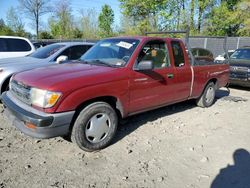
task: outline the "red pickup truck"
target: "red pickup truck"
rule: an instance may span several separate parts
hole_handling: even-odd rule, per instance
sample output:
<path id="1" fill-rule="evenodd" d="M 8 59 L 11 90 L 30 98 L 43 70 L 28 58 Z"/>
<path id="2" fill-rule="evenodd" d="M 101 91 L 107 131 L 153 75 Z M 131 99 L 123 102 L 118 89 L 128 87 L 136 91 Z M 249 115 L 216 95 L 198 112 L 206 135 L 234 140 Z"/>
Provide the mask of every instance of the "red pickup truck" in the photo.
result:
<path id="1" fill-rule="evenodd" d="M 10 82 L 10 90 L 2 94 L 2 101 L 5 107 L 5 113 L 14 123 L 14 125 L 24 133 L 33 137 L 40 138 L 48 138 L 60 136 L 70 135 L 72 140 L 82 149 L 88 151 L 92 151 L 101 149 L 107 146 L 112 140 L 115 135 L 119 119 L 139 113 L 175 103 L 191 99 L 196 99 L 198 106 L 205 107 L 211 106 L 214 102 L 216 89 L 227 85 L 229 77 L 229 65 L 225 64 L 203 64 L 191 65 L 188 54 L 183 42 L 181 40 L 169 38 L 149 37 L 124 37 L 105 39 L 99 42 L 77 61 L 73 61 L 70 63 L 35 69 L 16 74 L 12 78 Z"/>

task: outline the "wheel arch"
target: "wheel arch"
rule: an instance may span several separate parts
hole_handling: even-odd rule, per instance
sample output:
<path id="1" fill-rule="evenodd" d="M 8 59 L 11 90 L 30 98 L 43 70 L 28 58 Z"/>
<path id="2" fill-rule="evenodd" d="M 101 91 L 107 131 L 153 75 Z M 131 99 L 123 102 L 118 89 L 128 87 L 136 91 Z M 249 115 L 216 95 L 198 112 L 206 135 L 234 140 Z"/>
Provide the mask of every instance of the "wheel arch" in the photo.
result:
<path id="1" fill-rule="evenodd" d="M 70 131 L 71 131 L 75 121 L 79 114 L 84 108 L 93 103 L 98 102 L 105 102 L 111 106 L 116 112 L 119 120 L 125 116 L 124 111 L 124 110 L 123 106 L 121 102 L 117 97 L 111 96 L 102 96 L 100 97 L 93 98 L 83 102 L 84 103 L 79 104 L 76 108 L 75 113 L 72 119 L 70 127 Z"/>
<path id="2" fill-rule="evenodd" d="M 2 86 L 1 84 L 0 93 L 1 95 L 6 89 L 7 85 L 8 85 L 10 80 L 12 76 L 13 75 L 9 75 L 6 79 L 5 77 L 5 81 L 4 79 Z"/>

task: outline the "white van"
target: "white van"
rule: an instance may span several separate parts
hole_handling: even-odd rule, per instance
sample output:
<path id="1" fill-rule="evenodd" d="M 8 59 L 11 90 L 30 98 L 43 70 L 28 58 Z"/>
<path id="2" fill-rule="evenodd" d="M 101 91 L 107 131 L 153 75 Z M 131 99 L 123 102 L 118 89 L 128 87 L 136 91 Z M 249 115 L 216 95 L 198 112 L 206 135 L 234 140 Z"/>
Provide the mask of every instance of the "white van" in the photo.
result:
<path id="1" fill-rule="evenodd" d="M 31 42 L 27 39 L 22 37 L 10 36 L 0 36 L 0 59 L 4 58 L 15 57 L 19 57 L 28 55 L 35 51 L 35 48 Z"/>

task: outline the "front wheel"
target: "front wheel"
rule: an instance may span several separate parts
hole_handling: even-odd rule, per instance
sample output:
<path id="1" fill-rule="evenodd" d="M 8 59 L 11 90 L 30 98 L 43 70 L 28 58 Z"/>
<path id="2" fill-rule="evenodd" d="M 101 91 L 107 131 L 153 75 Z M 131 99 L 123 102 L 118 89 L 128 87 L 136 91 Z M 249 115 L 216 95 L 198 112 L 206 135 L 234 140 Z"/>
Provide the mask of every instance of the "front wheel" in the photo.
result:
<path id="1" fill-rule="evenodd" d="M 215 93 L 216 89 L 215 88 L 215 84 L 213 82 L 209 82 L 211 83 L 208 83 L 205 89 L 200 97 L 201 98 L 198 98 L 196 102 L 198 106 L 205 108 L 205 107 L 209 107 L 214 103 L 215 99 Z"/>
<path id="2" fill-rule="evenodd" d="M 82 110 L 79 114 L 73 126 L 71 136 L 71 140 L 79 146 L 82 150 L 89 151 L 93 151 L 102 149 L 109 145 L 115 135 L 117 128 L 118 122 L 118 118 L 116 113 L 114 109 L 108 104 L 104 102 L 96 102 L 89 105 Z"/>

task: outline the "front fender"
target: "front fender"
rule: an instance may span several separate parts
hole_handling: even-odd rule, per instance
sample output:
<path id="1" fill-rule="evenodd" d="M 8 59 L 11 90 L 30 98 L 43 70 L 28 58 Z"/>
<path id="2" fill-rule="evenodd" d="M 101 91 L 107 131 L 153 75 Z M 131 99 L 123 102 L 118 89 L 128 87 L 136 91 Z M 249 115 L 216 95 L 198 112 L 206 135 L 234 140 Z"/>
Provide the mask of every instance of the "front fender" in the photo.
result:
<path id="1" fill-rule="evenodd" d="M 102 97 L 113 97 L 117 99 L 117 104 L 119 109 L 120 107 L 122 110 L 121 112 L 123 116 L 126 116 L 129 103 L 129 98 L 128 81 L 126 80 L 121 80 L 119 81 L 96 85 L 84 88 L 78 89 L 70 93 L 66 96 L 62 98 L 56 108 L 55 112 L 60 112 L 76 110 L 77 107 L 86 102 L 95 99 Z"/>

